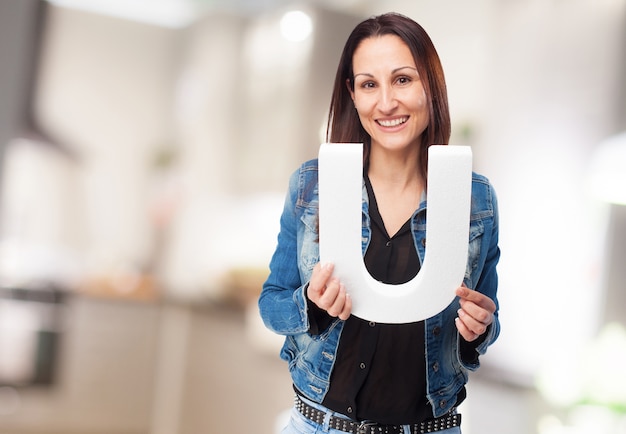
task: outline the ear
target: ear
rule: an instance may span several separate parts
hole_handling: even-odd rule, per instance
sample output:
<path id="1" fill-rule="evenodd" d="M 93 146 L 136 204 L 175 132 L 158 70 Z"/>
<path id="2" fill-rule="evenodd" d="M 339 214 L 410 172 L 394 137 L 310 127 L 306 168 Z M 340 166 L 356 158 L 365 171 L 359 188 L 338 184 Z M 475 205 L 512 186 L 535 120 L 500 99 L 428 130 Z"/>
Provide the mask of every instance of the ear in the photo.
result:
<path id="1" fill-rule="evenodd" d="M 355 96 L 351 81 L 350 79 L 346 79 L 346 86 L 353 102 L 354 102 Z"/>

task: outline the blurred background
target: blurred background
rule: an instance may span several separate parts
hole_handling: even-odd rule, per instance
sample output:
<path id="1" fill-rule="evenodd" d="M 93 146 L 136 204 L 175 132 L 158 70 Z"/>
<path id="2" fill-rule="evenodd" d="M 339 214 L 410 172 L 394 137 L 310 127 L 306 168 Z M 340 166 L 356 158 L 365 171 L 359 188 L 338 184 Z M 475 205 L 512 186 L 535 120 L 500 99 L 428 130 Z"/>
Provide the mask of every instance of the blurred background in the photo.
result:
<path id="1" fill-rule="evenodd" d="M 446 72 L 453 123 L 452 144 L 472 146 L 475 170 L 488 176 L 498 191 L 501 216 L 500 314 L 503 332 L 469 382 L 469 399 L 463 404 L 464 434 L 626 434 L 626 205 L 626 0 L 309 0 L 0 0 L 0 432 L 4 434 L 119 434 L 276 433 L 293 398 L 286 365 L 278 359 L 279 338 L 263 330 L 255 305 L 275 243 L 288 176 L 304 160 L 316 157 L 323 134 L 333 77 L 343 43 L 355 24 L 373 14 L 397 10 L 424 25 L 437 47 Z"/>

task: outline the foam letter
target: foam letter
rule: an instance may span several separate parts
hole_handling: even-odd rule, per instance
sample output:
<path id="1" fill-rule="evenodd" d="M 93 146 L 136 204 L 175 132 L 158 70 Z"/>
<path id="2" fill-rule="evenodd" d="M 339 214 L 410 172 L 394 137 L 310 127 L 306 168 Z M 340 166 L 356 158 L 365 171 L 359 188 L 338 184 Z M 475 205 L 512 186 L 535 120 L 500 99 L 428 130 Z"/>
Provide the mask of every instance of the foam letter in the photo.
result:
<path id="1" fill-rule="evenodd" d="M 399 285 L 384 284 L 372 278 L 364 264 L 362 250 L 362 189 L 363 163 L 362 144 L 346 143 L 326 143 L 321 145 L 319 153 L 319 165 L 320 257 L 322 263 L 330 262 L 335 265 L 335 275 L 344 283 L 353 301 L 352 314 L 363 319 L 384 323 L 404 323 L 424 320 L 444 310 L 455 298 L 455 289 L 461 285 L 465 273 L 468 251 L 471 190 L 472 153 L 468 146 L 433 145 L 429 147 L 428 182 L 427 193 L 426 254 L 419 273 L 410 281 Z"/>

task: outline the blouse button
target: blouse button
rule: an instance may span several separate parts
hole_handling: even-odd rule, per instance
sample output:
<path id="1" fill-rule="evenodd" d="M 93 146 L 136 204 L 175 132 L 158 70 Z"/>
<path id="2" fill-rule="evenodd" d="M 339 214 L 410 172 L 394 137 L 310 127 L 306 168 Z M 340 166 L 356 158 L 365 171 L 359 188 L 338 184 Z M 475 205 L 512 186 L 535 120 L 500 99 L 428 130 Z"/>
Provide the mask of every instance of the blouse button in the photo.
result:
<path id="1" fill-rule="evenodd" d="M 352 407 L 348 407 L 347 409 L 347 413 L 350 414 L 353 412 L 353 408 Z"/>
<path id="2" fill-rule="evenodd" d="M 376 325 L 377 324 L 373 321 L 370 321 L 369 324 L 370 327 L 375 327 Z"/>
<path id="3" fill-rule="evenodd" d="M 440 409 L 441 408 L 445 408 L 447 404 L 447 401 L 445 400 L 441 400 L 439 404 Z"/>
<path id="4" fill-rule="evenodd" d="M 437 326 L 435 327 L 434 327 L 433 331 L 433 335 L 435 336 L 439 336 L 441 332 L 441 327 Z"/>
<path id="5" fill-rule="evenodd" d="M 391 241 L 387 241 L 386 246 L 386 247 L 390 247 L 392 243 Z"/>
<path id="6" fill-rule="evenodd" d="M 361 362 L 363 363 L 360 363 L 359 367 L 361 368 L 359 369 L 365 369 L 366 367 L 365 363 Z"/>
<path id="7" fill-rule="evenodd" d="M 433 364 L 433 368 L 434 372 L 438 372 L 439 370 L 439 364 L 440 363 L 436 362 Z"/>

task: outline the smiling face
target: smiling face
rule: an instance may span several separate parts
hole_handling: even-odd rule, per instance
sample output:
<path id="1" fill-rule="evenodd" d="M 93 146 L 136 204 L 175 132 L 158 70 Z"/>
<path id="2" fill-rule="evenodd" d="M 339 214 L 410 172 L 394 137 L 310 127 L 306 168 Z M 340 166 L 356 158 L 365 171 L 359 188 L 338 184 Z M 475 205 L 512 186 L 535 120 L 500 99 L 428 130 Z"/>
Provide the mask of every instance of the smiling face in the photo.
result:
<path id="1" fill-rule="evenodd" d="M 352 61 L 354 76 L 354 89 L 349 85 L 351 95 L 363 127 L 370 136 L 372 149 L 378 148 L 390 151 L 415 151 L 419 148 L 420 138 L 429 123 L 429 113 L 425 91 L 421 81 L 410 48 L 396 35 L 384 35 L 379 37 L 371 37 L 363 40 L 356 49 Z"/>

